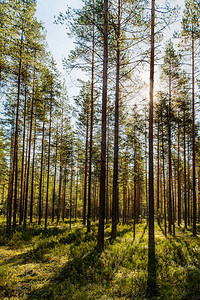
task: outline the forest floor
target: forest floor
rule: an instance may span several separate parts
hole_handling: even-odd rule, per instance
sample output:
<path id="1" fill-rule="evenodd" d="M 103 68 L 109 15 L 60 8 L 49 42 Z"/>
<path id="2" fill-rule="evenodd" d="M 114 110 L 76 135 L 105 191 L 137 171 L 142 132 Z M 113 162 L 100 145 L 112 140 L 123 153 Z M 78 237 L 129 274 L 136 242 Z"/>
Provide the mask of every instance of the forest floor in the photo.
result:
<path id="1" fill-rule="evenodd" d="M 133 241 L 132 225 L 118 225 L 118 238 L 114 241 L 110 240 L 111 225 L 106 225 L 105 236 L 105 251 L 99 255 L 96 251 L 97 237 L 97 226 L 93 226 L 90 234 L 86 234 L 86 228 L 80 223 L 73 223 L 71 232 L 68 223 L 63 223 L 58 226 L 49 226 L 47 232 L 43 231 L 43 226 L 33 225 L 27 226 L 26 230 L 21 227 L 17 227 L 10 241 L 6 239 L 3 223 L 0 228 L 0 299 L 74 299 L 78 300 L 91 299 L 146 299 L 146 293 L 148 270 L 148 230 L 145 221 L 136 226 L 136 237 Z M 163 233 L 163 223 L 161 227 L 156 224 L 155 228 L 156 266 L 157 295 L 152 299 L 184 299 L 200 299 L 200 241 L 199 237 L 194 238 L 190 229 L 176 228 L 176 237 L 170 236 L 165 237 Z M 200 233 L 200 225 L 197 232 Z"/>

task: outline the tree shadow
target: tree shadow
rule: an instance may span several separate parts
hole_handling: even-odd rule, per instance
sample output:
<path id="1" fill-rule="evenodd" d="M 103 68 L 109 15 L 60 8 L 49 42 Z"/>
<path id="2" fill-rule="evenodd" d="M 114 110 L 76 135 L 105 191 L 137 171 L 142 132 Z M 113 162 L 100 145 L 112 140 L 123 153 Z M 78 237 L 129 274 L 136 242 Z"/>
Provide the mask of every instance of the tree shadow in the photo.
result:
<path id="1" fill-rule="evenodd" d="M 7 246 L 11 248 L 17 249 L 20 248 L 27 243 L 30 243 L 32 239 L 38 236 L 41 236 L 41 238 L 47 237 L 56 236 L 65 232 L 66 232 L 66 228 L 52 227 L 50 227 L 45 231 L 41 226 L 33 224 L 25 227 L 22 225 L 17 225 L 12 231 L 11 238 L 8 239 L 6 233 L 6 227 L 1 227 L 0 230 L 1 237 L 5 237 L 0 239 L 0 245 L 3 246 Z"/>
<path id="2" fill-rule="evenodd" d="M 145 234 L 147 227 L 147 223 L 144 227 L 142 234 L 139 240 L 139 242 L 140 244 Z"/>
<path id="3" fill-rule="evenodd" d="M 95 284 L 108 286 L 114 275 L 115 271 L 111 268 L 106 269 L 103 261 L 101 258 L 101 254 L 97 252 L 96 248 L 85 254 L 82 252 L 79 253 L 75 252 L 69 260 L 51 279 L 48 283 L 41 288 L 33 290 L 29 295 L 29 299 L 88 299 L 88 294 L 84 294 L 84 290 L 90 285 Z"/>
<path id="4" fill-rule="evenodd" d="M 158 295 L 158 291 L 157 276 L 157 262 L 155 252 L 155 245 L 148 248 L 148 270 L 147 285 L 147 289 L 146 293 L 147 299 L 157 299 Z"/>
<path id="5" fill-rule="evenodd" d="M 3 266 L 8 265 L 6 264 L 21 265 L 26 264 L 32 262 L 45 262 L 49 260 L 44 256 L 58 245 L 65 244 L 73 244 L 77 246 L 81 243 L 83 239 L 81 235 L 81 229 L 77 229 L 72 232 L 70 232 L 67 234 L 49 241 L 50 240 L 44 239 L 44 237 L 48 238 L 52 236 L 56 237 L 58 235 L 64 232 L 62 231 L 64 230 L 60 230 L 52 228 L 53 229 L 48 229 L 47 232 L 42 235 L 40 240 L 38 244 L 27 252 L 17 255 L 14 256 L 6 260 L 6 258 L 0 265 Z M 85 238 L 89 239 L 88 237 Z M 92 237 L 89 238 L 92 239 Z"/>

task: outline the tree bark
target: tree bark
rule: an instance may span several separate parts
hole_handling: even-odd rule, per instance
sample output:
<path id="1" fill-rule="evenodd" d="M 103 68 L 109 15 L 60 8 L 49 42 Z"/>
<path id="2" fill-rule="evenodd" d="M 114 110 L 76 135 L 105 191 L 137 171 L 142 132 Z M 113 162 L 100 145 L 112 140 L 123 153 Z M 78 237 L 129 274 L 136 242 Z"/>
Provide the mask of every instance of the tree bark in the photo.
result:
<path id="1" fill-rule="evenodd" d="M 119 84 L 120 78 L 120 36 L 121 28 L 120 30 L 121 22 L 121 0 L 118 0 L 118 17 L 117 38 L 117 52 L 116 73 L 116 85 L 115 106 L 115 126 L 114 147 L 114 151 L 113 182 L 113 190 L 112 211 L 112 232 L 111 234 L 112 238 L 116 238 L 117 233 L 118 213 L 118 205 L 119 207 L 118 200 L 118 163 L 119 157 L 118 159 L 119 145 L 119 100 L 120 88 Z"/>
<path id="2" fill-rule="evenodd" d="M 49 122 L 49 137 L 48 154 L 47 171 L 47 184 L 46 201 L 45 218 L 45 231 L 47 228 L 48 210 L 48 203 L 49 191 L 49 187 L 50 171 L 50 158 L 51 142 L 51 125 L 52 119 L 51 121 L 52 109 L 52 103 L 53 97 L 52 92 L 53 94 L 52 87 L 53 89 L 52 84 L 51 82 L 51 91 L 50 114 L 49 119 L 50 117 Z"/>
<path id="3" fill-rule="evenodd" d="M 149 223 L 148 246 L 148 269 L 147 292 L 147 297 L 155 297 L 157 288 L 156 281 L 156 271 L 155 248 L 154 224 L 154 188 L 153 165 L 153 104 L 154 82 L 154 38 L 155 32 L 154 34 L 155 26 L 155 0 L 152 0 L 151 19 L 151 45 L 150 68 L 150 90 L 149 113 Z"/>
<path id="4" fill-rule="evenodd" d="M 87 114 L 86 129 L 86 133 L 85 156 L 85 171 L 84 186 L 84 190 L 83 207 L 83 224 L 86 225 L 86 216 L 87 200 L 87 183 L 88 167 L 88 143 L 89 127 L 89 110 L 87 106 Z"/>
<path id="5" fill-rule="evenodd" d="M 89 161 L 88 180 L 88 205 L 87 224 L 87 232 L 90 232 L 91 228 L 91 189 L 92 169 L 92 157 L 93 137 L 93 128 L 94 108 L 94 64 L 95 44 L 95 27 L 94 12 L 93 14 L 93 29 L 92 52 L 92 70 L 91 89 L 91 104 L 90 123 L 90 136 L 89 155 Z M 94 0 L 93 3 L 94 5 Z"/>
<path id="6" fill-rule="evenodd" d="M 17 194 L 18 180 L 18 148 L 19 122 L 19 111 L 20 101 L 21 77 L 22 61 L 22 57 L 23 39 L 23 27 L 22 29 L 21 38 L 20 51 L 19 60 L 18 79 L 18 84 L 17 103 L 16 119 L 15 128 L 15 135 L 14 154 L 14 162 L 13 160 L 15 170 L 13 173 L 13 177 L 15 172 L 15 191 L 14 195 L 13 212 L 13 225 L 15 228 L 16 224 L 16 219 L 18 204 Z"/>
<path id="7" fill-rule="evenodd" d="M 168 119 L 168 159 L 169 177 L 168 191 L 169 195 L 168 210 L 168 230 L 171 235 L 172 231 L 172 222 L 173 224 L 172 215 L 172 171 L 171 154 L 171 74 L 169 77 L 169 102 Z"/>
<path id="8" fill-rule="evenodd" d="M 184 162 L 184 199 L 185 209 L 184 214 L 185 228 L 187 228 L 187 188 L 186 171 L 186 121 L 185 110 L 184 108 L 184 112 L 183 127 L 183 131 L 184 129 L 183 136 L 183 146 L 184 150 L 183 148 Z"/>
<path id="9" fill-rule="evenodd" d="M 181 174 L 180 157 L 180 125 L 178 121 L 178 226 L 180 226 L 181 222 Z"/>
<path id="10" fill-rule="evenodd" d="M 62 183 L 62 175 L 63 171 L 62 164 L 62 148 L 63 132 L 63 108 L 62 106 L 62 110 L 61 127 L 61 135 L 60 146 L 61 144 L 60 151 L 60 168 L 59 172 L 60 170 L 59 185 L 59 195 L 58 199 L 57 214 L 57 224 L 59 223 L 60 217 L 60 203 L 61 199 Z"/>
<path id="11" fill-rule="evenodd" d="M 24 175 L 27 175 L 25 174 L 24 173 L 24 162 L 25 150 L 25 146 L 26 128 L 26 119 L 27 101 L 27 83 L 25 78 L 25 92 L 24 109 L 24 116 L 23 133 L 23 143 L 22 154 L 21 171 L 21 193 L 19 207 L 19 224 L 21 225 L 23 221 L 23 211 L 24 207 L 23 206 L 24 188 Z"/>
<path id="12" fill-rule="evenodd" d="M 35 124 L 34 141 L 33 152 L 32 169 L 32 176 L 31 187 L 31 191 L 30 208 L 30 223 L 32 223 L 33 217 L 33 211 L 34 195 L 34 182 L 35 166 L 35 155 L 36 139 L 36 121 L 35 119 Z"/>
<path id="13" fill-rule="evenodd" d="M 41 223 L 42 213 L 42 193 L 43 177 L 43 169 L 44 153 L 44 145 L 45 129 L 45 119 L 43 120 L 42 137 L 42 144 L 41 159 L 40 176 L 39 193 L 39 210 L 38 225 L 42 224 Z M 46 110 L 46 106 L 44 109 L 44 113 Z"/>
<path id="14" fill-rule="evenodd" d="M 56 139 L 56 147 L 55 162 L 54 177 L 53 191 L 52 204 L 52 223 L 54 222 L 54 218 L 55 204 L 56 187 L 56 183 L 57 167 L 57 154 L 58 146 L 57 137 Z"/>
<path id="15" fill-rule="evenodd" d="M 70 229 L 71 231 L 72 215 L 72 199 L 73 193 L 72 195 L 73 191 L 73 157 L 71 157 L 71 172 L 70 187 Z"/>
<path id="16" fill-rule="evenodd" d="M 159 194 L 160 196 L 160 152 L 159 141 L 160 143 L 159 138 L 159 128 L 160 124 L 159 123 L 159 119 L 158 121 L 157 136 L 157 213 L 159 213 L 160 203 Z"/>
<path id="17" fill-rule="evenodd" d="M 197 232 L 196 227 L 196 221 L 197 217 L 196 208 L 196 164 L 195 141 L 195 105 L 194 86 L 194 45 L 194 38 L 192 33 L 192 159 L 193 171 L 192 169 L 193 177 L 193 236 L 196 236 Z"/>
<path id="18" fill-rule="evenodd" d="M 26 188 L 24 208 L 24 226 L 26 226 L 27 215 L 28 201 L 29 182 L 30 165 L 31 153 L 32 133 L 33 122 L 34 114 L 34 106 L 35 88 L 35 82 L 36 72 L 35 63 L 34 61 L 34 66 L 33 83 L 32 100 L 31 109 L 31 113 L 30 128 L 29 141 L 28 156 L 27 169 L 26 184 Z M 36 59 L 36 55 L 34 59 L 35 61 Z"/>
<path id="19" fill-rule="evenodd" d="M 100 184 L 100 191 L 99 214 L 99 220 L 98 235 L 98 239 L 97 250 L 101 253 L 104 249 L 104 230 L 105 208 L 105 194 L 106 160 L 106 131 L 107 109 L 107 81 L 108 59 L 108 0 L 104 0 L 104 26 L 103 24 L 104 32 L 104 48 L 103 71 L 103 84 L 102 107 L 102 125 L 101 148 L 101 161 Z"/>

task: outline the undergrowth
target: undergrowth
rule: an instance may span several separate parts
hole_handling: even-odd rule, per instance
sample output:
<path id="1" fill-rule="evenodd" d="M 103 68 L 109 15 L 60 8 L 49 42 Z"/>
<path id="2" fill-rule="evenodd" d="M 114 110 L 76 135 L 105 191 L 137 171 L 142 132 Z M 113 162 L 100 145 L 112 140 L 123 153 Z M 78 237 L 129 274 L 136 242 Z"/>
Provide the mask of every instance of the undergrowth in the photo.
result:
<path id="1" fill-rule="evenodd" d="M 118 235 L 115 241 L 110 239 L 111 224 L 106 225 L 105 236 L 105 251 L 100 254 L 96 251 L 97 237 L 97 226 L 92 226 L 91 233 L 87 234 L 86 229 L 81 223 L 74 223 L 70 232 L 68 223 L 63 223 L 56 227 L 51 224 L 45 233 L 42 226 L 34 225 L 29 226 L 25 229 L 19 226 L 15 228 L 11 239 L 7 240 L 5 233 L 5 227 L 1 226 L 0 231 L 0 299 L 84 299 L 146 299 L 148 268 L 148 232 L 146 223 L 136 224 L 136 237 L 133 241 L 132 224 L 118 226 Z M 200 240 L 191 236 L 191 232 L 180 228 L 176 230 L 176 236 L 164 236 L 160 227 L 156 225 L 156 270 L 157 294 L 151 299 L 180 299 L 184 300 L 191 299 L 200 299 Z"/>

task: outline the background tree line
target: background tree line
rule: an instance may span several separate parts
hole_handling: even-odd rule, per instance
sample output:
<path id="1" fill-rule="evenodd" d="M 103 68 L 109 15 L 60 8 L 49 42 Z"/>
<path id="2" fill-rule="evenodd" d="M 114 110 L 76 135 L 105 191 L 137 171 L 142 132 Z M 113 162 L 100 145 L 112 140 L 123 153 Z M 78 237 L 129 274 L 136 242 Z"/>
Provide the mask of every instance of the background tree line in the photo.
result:
<path id="1" fill-rule="evenodd" d="M 44 29 L 35 16 L 36 5 L 35 1 L 1 1 L 0 75 L 2 108 L 0 140 L 0 203 L 1 213 L 7 219 L 7 232 L 10 237 L 13 228 L 19 224 L 25 226 L 30 223 L 44 224 L 45 229 L 52 223 L 68 220 L 71 228 L 72 222 L 81 218 L 89 233 L 92 223 L 99 218 L 101 226 L 99 230 L 99 249 L 103 248 L 103 238 L 104 218 L 107 223 L 112 219 L 112 237 L 116 238 L 118 222 L 134 222 L 133 232 L 135 236 L 135 224 L 145 218 L 148 222 L 149 215 L 148 202 L 149 185 L 148 174 L 148 100 L 141 98 L 140 94 L 144 95 L 145 83 L 141 77 L 143 69 L 148 68 L 150 53 L 150 3 L 146 1 L 111 1 L 106 4 L 98 0 L 84 1 L 82 9 L 70 9 L 59 15 L 57 21 L 66 25 L 69 35 L 75 39 L 76 47 L 62 63 L 69 73 L 76 67 L 87 75 L 88 81 L 79 80 L 80 92 L 72 99 L 68 100 L 66 84 L 62 81 L 54 60 L 47 50 Z M 155 215 L 159 222 L 164 224 L 164 231 L 175 235 L 175 225 L 193 226 L 193 234 L 196 234 L 196 221 L 200 219 L 199 129 L 197 120 L 198 106 L 198 75 L 199 1 L 186 1 L 182 22 L 182 29 L 173 39 L 166 41 L 160 71 L 160 85 L 154 101 L 154 165 Z M 177 9 L 166 7 L 156 7 L 155 43 L 160 46 L 165 28 L 177 15 Z M 156 59 L 160 59 L 161 54 L 156 52 Z M 102 88 L 102 78 L 105 82 Z M 102 92 L 104 101 L 102 106 Z"/>

